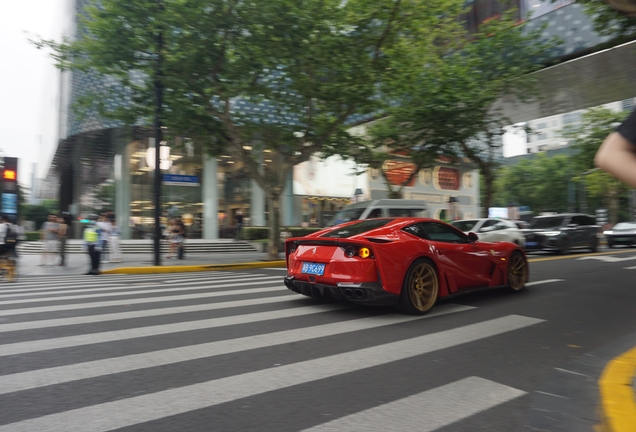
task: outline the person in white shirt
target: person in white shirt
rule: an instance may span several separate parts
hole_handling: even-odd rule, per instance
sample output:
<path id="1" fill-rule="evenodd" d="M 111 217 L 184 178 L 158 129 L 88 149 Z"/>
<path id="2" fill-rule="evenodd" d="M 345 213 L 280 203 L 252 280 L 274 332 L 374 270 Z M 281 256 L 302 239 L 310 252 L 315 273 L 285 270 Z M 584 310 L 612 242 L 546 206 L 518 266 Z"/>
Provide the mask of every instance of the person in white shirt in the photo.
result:
<path id="1" fill-rule="evenodd" d="M 5 241 L 8 230 L 8 222 L 5 216 L 3 215 L 0 219 L 0 254 L 3 254 L 5 251 Z"/>
<path id="2" fill-rule="evenodd" d="M 105 255 L 107 254 L 108 243 L 110 235 L 112 229 L 112 225 L 108 219 L 105 215 L 102 215 L 96 225 L 99 230 L 99 234 L 100 246 L 102 257 L 102 263 L 108 263 L 109 261 Z"/>
<path id="3" fill-rule="evenodd" d="M 116 223 L 114 215 L 111 219 L 111 228 L 109 240 L 111 248 L 110 262 L 122 262 L 122 256 L 120 246 L 120 229 Z"/>

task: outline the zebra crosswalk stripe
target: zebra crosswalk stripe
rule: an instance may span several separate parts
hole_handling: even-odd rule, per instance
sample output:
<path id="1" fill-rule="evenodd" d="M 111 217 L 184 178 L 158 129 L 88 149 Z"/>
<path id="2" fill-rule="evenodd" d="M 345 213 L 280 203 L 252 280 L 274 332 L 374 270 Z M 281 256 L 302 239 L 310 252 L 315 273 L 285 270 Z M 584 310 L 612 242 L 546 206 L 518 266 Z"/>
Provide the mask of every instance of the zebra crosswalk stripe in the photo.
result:
<path id="1" fill-rule="evenodd" d="M 186 291 L 215 288 L 220 288 L 244 286 L 246 281 L 251 285 L 257 285 L 270 284 L 274 280 L 279 282 L 280 286 L 285 288 L 279 276 L 269 276 L 267 277 L 262 277 L 257 281 L 252 277 L 231 280 L 234 283 L 225 283 L 212 286 L 208 285 L 200 285 L 200 283 L 186 283 L 182 284 L 178 287 L 172 287 L 168 286 L 157 289 L 150 289 L 130 290 L 122 292 L 110 293 L 89 294 L 66 296 L 42 297 L 30 299 L 5 300 L 0 302 L 0 306 L 17 304 L 30 303 L 50 302 L 59 301 L 109 297 L 110 296 L 128 296 L 145 294 L 166 293 L 171 292 Z"/>
<path id="2" fill-rule="evenodd" d="M 304 430 L 303 432 L 377 431 L 384 431 L 395 430 L 397 425 L 401 432 L 430 432 L 449 425 L 496 406 L 527 394 L 523 391 L 478 377 L 469 377 L 424 392 L 335 420 Z"/>
<path id="3" fill-rule="evenodd" d="M 246 277 L 250 274 L 218 274 L 208 278 L 186 279 L 180 281 L 160 279 L 162 278 L 127 280 L 108 280 L 100 278 L 89 282 L 72 282 L 64 281 L 62 286 L 53 286 L 49 283 L 35 284 L 27 284 L 20 286 L 12 283 L 9 289 L 3 288 L 0 292 L 0 297 L 10 297 L 4 294 L 19 293 L 37 293 L 33 295 L 41 295 L 44 293 L 58 293 L 64 290 L 71 292 L 79 292 L 85 287 L 84 291 L 97 290 L 101 287 L 116 287 L 112 289 L 122 289 L 122 287 L 130 287 L 130 284 L 144 284 L 146 288 L 154 283 L 158 286 L 166 286 L 169 284 L 173 284 L 177 285 L 188 282 L 208 283 L 226 279 L 236 279 L 240 277 Z M 252 275 L 252 277 L 266 276 L 268 275 Z"/>
<path id="4" fill-rule="evenodd" d="M 356 371 L 386 364 L 517 330 L 543 322 L 539 319 L 515 315 L 509 315 L 503 317 L 403 340 L 263 370 L 255 371 L 135 397 L 127 398 L 43 416 L 0 426 L 0 432 L 32 431 L 99 432 L 130 426 L 228 402 L 322 379 L 331 378 Z"/>
<path id="5" fill-rule="evenodd" d="M 101 308 L 116 306 L 123 306 L 154 303 L 159 302 L 168 302 L 229 296 L 235 295 L 256 294 L 275 292 L 288 293 L 288 290 L 275 281 L 270 281 L 269 284 L 275 286 L 247 289 L 239 289 L 228 291 L 217 291 L 193 294 L 186 294 L 169 296 L 151 297 L 132 299 L 127 298 L 107 301 L 57 305 L 19 308 L 3 310 L 0 310 L 0 317 L 38 313 Z M 214 288 L 219 288 L 222 286 L 215 286 Z"/>
<path id="6" fill-rule="evenodd" d="M 4 376 L 0 376 L 0 394 L 4 394 L 44 386 L 141 369 L 166 365 L 181 362 L 296 342 L 339 334 L 338 335 L 412 321 L 430 318 L 474 309 L 474 307 L 450 304 L 441 306 L 424 317 L 415 317 L 395 315 L 381 316 L 360 319 L 252 336 L 150 352 L 56 367 Z M 315 313 L 334 310 L 334 305 L 327 307 L 312 307 Z M 253 319 L 258 319 L 260 314 L 254 314 Z M 281 319 L 286 316 L 278 315 Z"/>

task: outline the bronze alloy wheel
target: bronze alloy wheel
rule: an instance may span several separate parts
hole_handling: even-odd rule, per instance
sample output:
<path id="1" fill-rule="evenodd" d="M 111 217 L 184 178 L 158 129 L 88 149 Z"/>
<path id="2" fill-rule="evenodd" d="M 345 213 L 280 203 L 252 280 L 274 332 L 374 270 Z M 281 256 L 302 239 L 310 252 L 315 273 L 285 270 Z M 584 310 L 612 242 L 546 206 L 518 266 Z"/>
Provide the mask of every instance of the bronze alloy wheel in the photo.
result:
<path id="1" fill-rule="evenodd" d="M 523 289 L 528 278 L 528 265 L 526 260 L 524 256 L 517 252 L 512 255 L 509 262 L 508 277 L 508 284 L 511 289 L 515 291 L 519 291 Z"/>
<path id="2" fill-rule="evenodd" d="M 408 295 L 411 305 L 415 308 L 417 313 L 422 313 L 426 312 L 433 307 L 437 299 L 439 290 L 439 284 L 437 274 L 435 268 L 427 261 L 418 262 L 412 270 L 408 282 Z"/>

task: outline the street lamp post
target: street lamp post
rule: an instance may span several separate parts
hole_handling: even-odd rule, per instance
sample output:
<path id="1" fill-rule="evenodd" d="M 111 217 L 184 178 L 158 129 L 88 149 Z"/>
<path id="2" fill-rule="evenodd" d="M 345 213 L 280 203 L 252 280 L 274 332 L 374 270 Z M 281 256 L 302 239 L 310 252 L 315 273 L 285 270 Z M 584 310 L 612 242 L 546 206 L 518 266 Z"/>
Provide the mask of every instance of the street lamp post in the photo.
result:
<path id="1" fill-rule="evenodd" d="M 157 53 L 155 77 L 154 81 L 155 97 L 155 120 L 154 124 L 155 146 L 155 153 L 154 157 L 155 161 L 154 178 L 154 222 L 155 226 L 154 233 L 154 266 L 161 266 L 160 244 L 161 234 L 161 202 L 160 198 L 161 194 L 161 153 L 160 148 L 162 140 L 162 98 L 163 94 L 162 77 L 162 61 L 163 39 L 162 29 L 158 29 L 157 36 Z M 158 0 L 159 12 L 163 11 L 163 2 Z"/>

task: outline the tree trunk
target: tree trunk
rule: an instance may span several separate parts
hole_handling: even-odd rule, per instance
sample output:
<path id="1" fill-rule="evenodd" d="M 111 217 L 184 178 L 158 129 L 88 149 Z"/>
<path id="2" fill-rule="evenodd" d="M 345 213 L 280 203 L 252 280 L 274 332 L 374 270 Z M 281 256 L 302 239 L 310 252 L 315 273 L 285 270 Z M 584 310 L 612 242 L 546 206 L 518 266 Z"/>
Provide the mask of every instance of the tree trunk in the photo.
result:
<path id="1" fill-rule="evenodd" d="M 480 216 L 485 217 L 489 216 L 488 215 L 488 210 L 491 206 L 493 197 L 494 189 L 494 185 L 495 177 L 489 169 L 484 169 L 482 172 L 484 177 L 485 187 L 484 201 L 481 203 L 484 210 L 485 215 L 483 214 Z"/>
<path id="2" fill-rule="evenodd" d="M 280 231 L 280 220 L 281 216 L 280 212 L 281 202 L 281 195 L 276 195 L 268 194 L 267 197 L 269 209 L 269 229 L 270 227 L 268 243 L 268 260 L 279 260 Z"/>
<path id="3" fill-rule="evenodd" d="M 616 188 L 611 188 L 609 192 L 608 203 L 608 221 L 612 226 L 618 222 L 618 213 L 620 205 L 619 200 L 619 194 Z"/>

